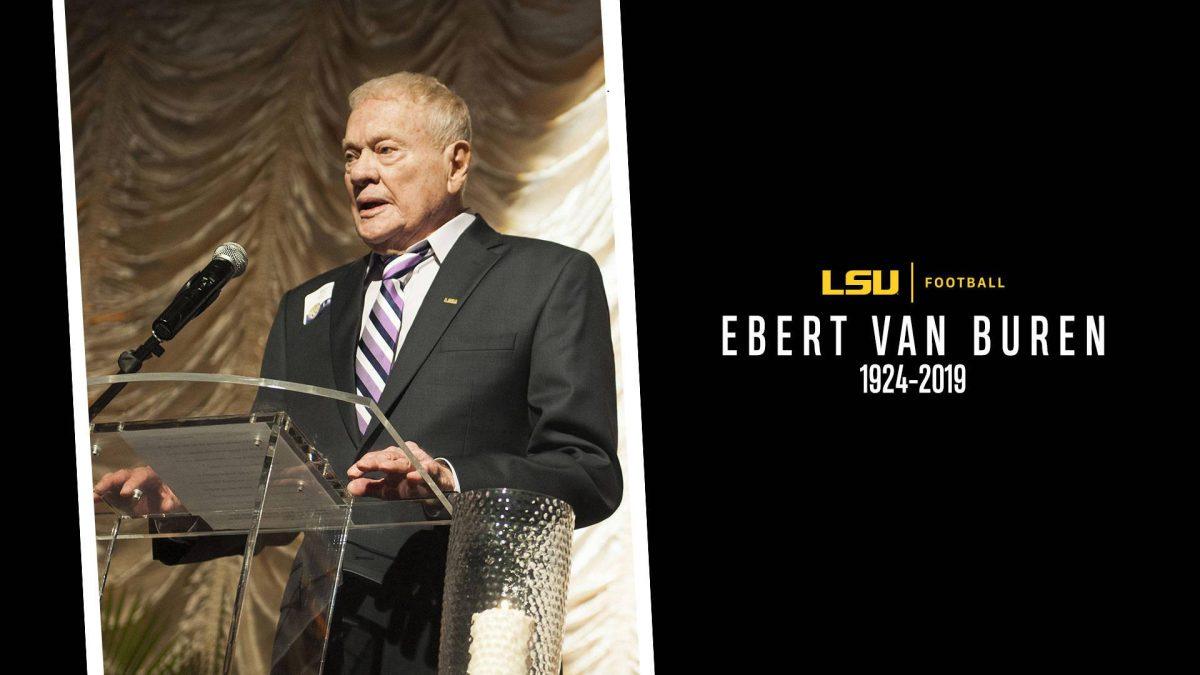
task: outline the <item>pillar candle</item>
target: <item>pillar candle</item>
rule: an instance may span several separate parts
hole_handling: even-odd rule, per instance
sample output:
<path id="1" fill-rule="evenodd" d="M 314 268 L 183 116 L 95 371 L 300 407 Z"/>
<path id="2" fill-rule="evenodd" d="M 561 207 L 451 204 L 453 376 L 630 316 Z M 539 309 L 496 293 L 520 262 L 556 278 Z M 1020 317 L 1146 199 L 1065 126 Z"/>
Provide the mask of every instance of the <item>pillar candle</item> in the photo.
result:
<path id="1" fill-rule="evenodd" d="M 534 620 L 520 610 L 510 608 L 506 600 L 501 606 L 473 614 L 471 620 L 468 675 L 527 675 L 529 671 L 529 659 L 530 643 L 534 629 Z"/>

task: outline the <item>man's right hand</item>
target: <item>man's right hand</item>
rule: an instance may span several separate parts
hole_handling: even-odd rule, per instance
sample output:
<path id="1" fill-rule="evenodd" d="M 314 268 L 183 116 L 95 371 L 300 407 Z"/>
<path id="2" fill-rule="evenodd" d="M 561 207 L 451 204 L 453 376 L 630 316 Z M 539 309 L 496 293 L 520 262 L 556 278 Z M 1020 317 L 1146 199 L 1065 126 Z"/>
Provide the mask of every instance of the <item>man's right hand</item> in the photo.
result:
<path id="1" fill-rule="evenodd" d="M 144 516 L 149 514 L 168 513 L 184 510 L 184 506 L 175 494 L 149 466 L 144 466 L 131 469 L 122 469 L 104 475 L 93 488 L 95 505 L 105 501 L 136 516 Z"/>

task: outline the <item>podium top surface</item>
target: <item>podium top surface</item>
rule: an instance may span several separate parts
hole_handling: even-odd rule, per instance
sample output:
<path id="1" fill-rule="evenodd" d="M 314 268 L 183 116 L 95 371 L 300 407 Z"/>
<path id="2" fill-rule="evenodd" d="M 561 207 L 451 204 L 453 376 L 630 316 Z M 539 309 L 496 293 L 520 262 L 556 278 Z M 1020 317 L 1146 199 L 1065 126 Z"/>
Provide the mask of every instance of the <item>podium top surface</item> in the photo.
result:
<path id="1" fill-rule="evenodd" d="M 253 451 L 255 441 L 269 446 L 289 449 L 272 459 L 275 479 L 300 481 L 298 496 L 284 497 L 280 491 L 265 506 L 276 512 L 293 503 L 299 510 L 316 506 L 311 500 L 321 493 L 327 501 L 323 505 L 348 503 L 348 495 L 319 453 L 283 412 L 226 414 L 231 410 L 249 410 L 249 397 L 273 390 L 330 399 L 340 406 L 356 406 L 355 415 L 365 411 L 414 465 L 435 498 L 436 509 L 448 517 L 454 512 L 451 502 L 413 455 L 393 424 L 371 398 L 296 382 L 226 374 L 170 372 L 96 376 L 88 379 L 88 387 L 115 386 L 125 387 L 119 401 L 126 407 L 105 411 L 111 419 L 91 424 L 94 479 L 98 481 L 110 472 L 148 467 L 167 472 L 188 496 L 179 495 L 188 509 L 217 514 L 236 501 L 238 512 L 254 506 L 245 500 L 246 486 L 259 484 L 264 452 Z M 193 411 L 220 413 L 196 415 Z"/>

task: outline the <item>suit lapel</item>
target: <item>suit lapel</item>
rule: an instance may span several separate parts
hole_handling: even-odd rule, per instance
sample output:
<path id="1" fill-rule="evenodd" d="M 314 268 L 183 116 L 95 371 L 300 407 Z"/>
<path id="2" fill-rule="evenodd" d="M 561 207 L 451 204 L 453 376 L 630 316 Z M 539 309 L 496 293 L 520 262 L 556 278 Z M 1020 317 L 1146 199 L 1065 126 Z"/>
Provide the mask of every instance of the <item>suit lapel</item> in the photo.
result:
<path id="1" fill-rule="evenodd" d="M 398 354 L 379 402 L 382 411 L 388 416 L 455 316 L 480 281 L 498 260 L 501 252 L 495 249 L 501 245 L 503 239 L 478 215 L 475 221 L 465 230 L 442 263 L 436 276 L 424 299 Z M 372 422 L 364 437 L 372 443 L 379 426 L 378 422 Z M 453 304 L 445 303 L 443 298 L 455 298 L 459 301 Z M 364 444 L 359 453 L 369 448 L 369 444 Z"/>
<path id="2" fill-rule="evenodd" d="M 355 380 L 355 363 L 363 303 L 363 281 L 370 258 L 369 254 L 349 267 L 343 276 L 335 281 L 330 304 L 330 334 L 331 346 L 330 351 L 335 382 L 339 390 L 350 393 L 356 393 Z M 347 432 L 356 447 L 361 441 L 362 436 L 359 430 L 355 407 L 349 404 L 339 403 L 337 407 Z"/>

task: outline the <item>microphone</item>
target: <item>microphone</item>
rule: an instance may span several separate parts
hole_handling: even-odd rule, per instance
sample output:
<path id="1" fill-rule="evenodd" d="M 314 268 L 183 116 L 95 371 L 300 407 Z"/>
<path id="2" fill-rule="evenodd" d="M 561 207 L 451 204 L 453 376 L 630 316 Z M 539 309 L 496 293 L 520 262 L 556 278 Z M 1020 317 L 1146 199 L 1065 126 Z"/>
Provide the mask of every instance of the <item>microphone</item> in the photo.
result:
<path id="1" fill-rule="evenodd" d="M 191 277 L 178 293 L 171 303 L 152 324 L 152 334 L 159 341 L 166 341 L 171 339 L 189 322 L 215 301 L 224 285 L 231 279 L 243 274 L 247 266 L 247 254 L 242 246 L 234 242 L 227 242 L 218 247 L 212 259 L 205 268 Z"/>
<path id="2" fill-rule="evenodd" d="M 220 291 L 229 280 L 243 274 L 247 265 L 247 255 L 245 249 L 235 242 L 227 242 L 217 248 L 212 259 L 206 267 L 188 280 L 171 303 L 152 324 L 151 336 L 137 349 L 124 351 L 117 359 L 119 373 L 124 374 L 138 373 L 145 361 L 153 356 L 162 356 L 165 352 L 160 343 L 172 339 L 187 323 L 214 302 Z M 117 382 L 111 384 L 89 407 L 89 420 L 94 420 L 128 383 Z"/>

